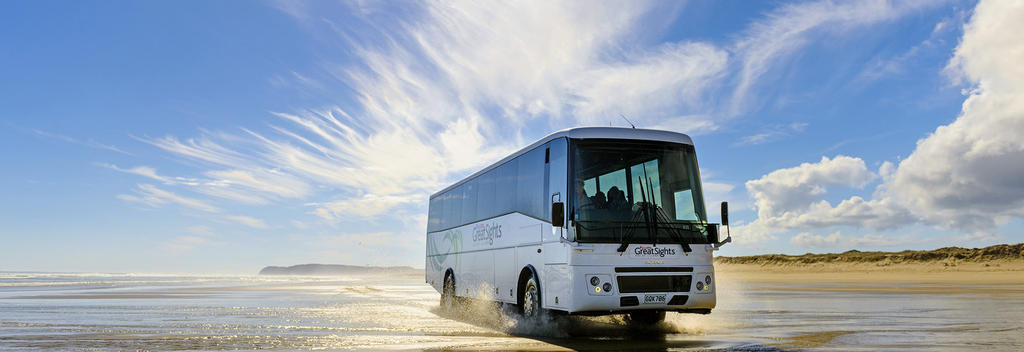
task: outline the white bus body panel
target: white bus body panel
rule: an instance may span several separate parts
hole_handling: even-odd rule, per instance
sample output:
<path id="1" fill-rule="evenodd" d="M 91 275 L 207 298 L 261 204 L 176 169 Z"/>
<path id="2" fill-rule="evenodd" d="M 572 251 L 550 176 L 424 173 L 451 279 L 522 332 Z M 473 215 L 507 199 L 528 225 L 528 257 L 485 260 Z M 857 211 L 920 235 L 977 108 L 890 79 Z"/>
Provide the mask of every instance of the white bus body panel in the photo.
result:
<path id="1" fill-rule="evenodd" d="M 551 225 L 540 220 L 517 213 L 512 213 L 456 228 L 427 234 L 426 281 L 439 291 L 443 285 L 444 275 L 449 269 L 455 273 L 457 296 L 481 299 L 490 299 L 515 304 L 519 274 L 522 268 L 530 266 L 542 271 L 544 260 L 540 242 L 545 232 L 551 233 Z M 544 272 L 537 272 L 543 278 Z"/>
<path id="2" fill-rule="evenodd" d="M 457 296 L 516 304 L 518 278 L 522 269 L 530 265 L 536 269 L 542 287 L 542 307 L 571 313 L 624 311 L 650 309 L 660 310 L 713 309 L 716 303 L 714 278 L 708 290 L 697 291 L 694 284 L 708 276 L 714 277 L 711 245 L 691 245 L 693 252 L 685 253 L 679 244 L 663 244 L 655 247 L 648 244 L 630 244 L 622 254 L 616 251 L 618 244 L 576 244 L 561 241 L 541 243 L 527 240 L 552 233 L 551 225 L 521 214 L 514 213 L 445 231 L 427 234 L 427 282 L 440 292 L 446 271 L 451 270 L 456 274 Z M 690 275 L 692 279 L 689 292 L 665 292 L 619 293 L 618 276 L 641 276 L 645 275 Z M 692 268 L 692 272 L 648 272 L 616 273 L 615 267 L 681 267 Z M 637 306 L 621 307 L 620 297 L 635 296 L 642 302 L 644 295 L 665 294 L 666 303 L 643 303 Z M 593 276 L 598 276 L 613 286 L 612 292 L 594 293 L 588 279 Z M 643 254 L 637 248 L 655 248 L 671 250 L 672 254 Z M 686 304 L 669 306 L 667 302 L 675 295 L 687 295 Z"/>

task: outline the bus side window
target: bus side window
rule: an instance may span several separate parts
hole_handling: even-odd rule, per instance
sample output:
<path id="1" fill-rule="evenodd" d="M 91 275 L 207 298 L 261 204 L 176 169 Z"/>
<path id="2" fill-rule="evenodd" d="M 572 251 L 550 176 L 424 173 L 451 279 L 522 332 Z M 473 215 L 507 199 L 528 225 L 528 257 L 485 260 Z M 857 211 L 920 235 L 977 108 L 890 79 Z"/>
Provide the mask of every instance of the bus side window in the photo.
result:
<path id="1" fill-rule="evenodd" d="M 477 215 L 479 219 L 485 219 L 494 217 L 501 214 L 497 212 L 497 202 L 495 198 L 495 176 L 497 173 L 497 169 L 493 169 L 482 175 L 478 176 L 477 193 Z"/>
<path id="2" fill-rule="evenodd" d="M 517 187 L 516 183 L 518 164 L 518 159 L 513 159 L 508 162 L 498 167 L 495 182 L 496 214 L 507 214 L 516 210 L 515 204 L 516 196 L 515 192 Z"/>
<path id="3" fill-rule="evenodd" d="M 461 186 L 463 190 L 462 203 L 462 223 L 464 224 L 474 222 L 478 220 L 477 211 L 478 179 L 473 179 L 468 181 Z"/>
<path id="4" fill-rule="evenodd" d="M 526 215 L 540 219 L 544 219 L 548 217 L 544 212 L 544 204 L 545 200 L 544 193 L 544 148 L 537 148 L 518 157 L 519 161 L 517 177 L 516 194 L 516 209 Z"/>
<path id="5" fill-rule="evenodd" d="M 428 217 L 427 232 L 434 232 L 441 229 L 441 204 L 440 200 L 443 195 L 440 195 L 429 200 Z"/>

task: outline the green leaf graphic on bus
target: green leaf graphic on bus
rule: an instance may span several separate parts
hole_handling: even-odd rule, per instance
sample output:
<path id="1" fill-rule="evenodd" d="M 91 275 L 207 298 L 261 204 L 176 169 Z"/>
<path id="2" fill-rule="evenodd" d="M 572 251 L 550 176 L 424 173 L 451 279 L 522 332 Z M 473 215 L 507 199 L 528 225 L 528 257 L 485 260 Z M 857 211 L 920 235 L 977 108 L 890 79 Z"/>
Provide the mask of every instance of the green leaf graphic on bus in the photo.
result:
<path id="1" fill-rule="evenodd" d="M 457 266 L 458 259 L 457 252 L 461 250 L 462 244 L 462 232 L 458 230 L 450 230 L 445 232 L 441 241 L 443 243 L 448 243 L 449 248 L 441 251 L 438 247 L 437 241 L 428 241 L 429 250 L 434 255 L 430 257 L 432 266 L 436 270 L 443 270 L 445 262 L 447 261 L 449 257 L 453 257 L 456 261 L 450 266 L 454 267 Z"/>

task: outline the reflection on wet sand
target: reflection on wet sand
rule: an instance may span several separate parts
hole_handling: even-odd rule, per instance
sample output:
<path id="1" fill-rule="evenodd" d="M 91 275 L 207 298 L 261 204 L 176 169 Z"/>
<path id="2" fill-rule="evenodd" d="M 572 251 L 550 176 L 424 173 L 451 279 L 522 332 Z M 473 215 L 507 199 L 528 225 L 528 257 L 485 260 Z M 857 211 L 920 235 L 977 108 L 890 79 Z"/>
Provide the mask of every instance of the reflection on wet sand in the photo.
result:
<path id="1" fill-rule="evenodd" d="M 710 315 L 669 314 L 665 323 L 643 328 L 628 324 L 622 316 L 590 317 L 547 316 L 538 322 L 522 321 L 510 307 L 472 300 L 453 313 L 439 310 L 437 293 L 416 276 L 383 280 L 371 278 L 342 280 L 334 278 L 270 278 L 90 277 L 86 275 L 39 279 L 40 285 L 32 285 L 32 278 L 0 278 L 0 350 L 115 350 L 138 349 L 158 350 L 317 349 L 368 350 L 732 350 L 758 351 L 820 349 L 966 349 L 1019 350 L 1024 344 L 1024 284 L 957 286 L 930 284 L 809 283 L 797 284 L 787 280 L 729 280 L 729 273 L 719 273 L 719 307 Z"/>

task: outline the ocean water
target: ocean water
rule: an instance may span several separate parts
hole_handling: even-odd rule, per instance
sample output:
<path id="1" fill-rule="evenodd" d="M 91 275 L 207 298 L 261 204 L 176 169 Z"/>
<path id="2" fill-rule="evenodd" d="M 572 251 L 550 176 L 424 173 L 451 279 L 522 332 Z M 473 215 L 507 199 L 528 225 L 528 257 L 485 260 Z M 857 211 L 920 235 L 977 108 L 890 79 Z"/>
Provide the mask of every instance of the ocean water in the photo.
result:
<path id="1" fill-rule="evenodd" d="M 108 274 L 0 273 L 0 350 L 323 350 L 731 350 L 754 351 L 797 350 L 953 350 L 1024 351 L 1024 288 L 1019 285 L 940 287 L 904 290 L 869 285 L 785 284 L 760 284 L 730 281 L 726 272 L 718 274 L 718 306 L 710 316 L 669 313 L 666 322 L 651 328 L 632 327 L 619 316 L 597 317 L 549 317 L 539 322 L 523 322 L 508 308 L 484 302 L 469 302 L 461 311 L 446 313 L 438 309 L 438 294 L 418 276 L 380 278 L 159 276 Z"/>

